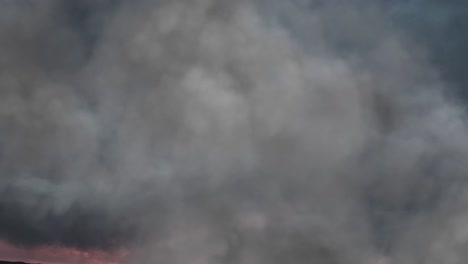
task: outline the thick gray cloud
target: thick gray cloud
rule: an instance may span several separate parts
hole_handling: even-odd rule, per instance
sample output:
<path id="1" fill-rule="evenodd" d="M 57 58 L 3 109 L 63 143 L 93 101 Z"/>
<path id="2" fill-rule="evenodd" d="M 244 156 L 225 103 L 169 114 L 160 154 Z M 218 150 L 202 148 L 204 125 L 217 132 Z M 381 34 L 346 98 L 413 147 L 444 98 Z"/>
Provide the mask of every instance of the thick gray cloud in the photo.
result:
<path id="1" fill-rule="evenodd" d="M 129 248 L 136 263 L 349 263 L 377 255 L 389 255 L 404 263 L 415 263 L 425 256 L 433 256 L 424 263 L 464 263 L 456 249 L 468 240 L 465 236 L 452 237 L 453 229 L 465 229 L 462 225 L 468 153 L 467 129 L 463 109 L 446 96 L 454 82 L 460 87 L 464 83 L 451 75 L 453 64 L 440 63 L 436 40 L 424 44 L 426 38 L 405 34 L 413 30 L 402 17 L 414 3 L 416 18 L 422 18 L 432 3 L 404 2 L 390 6 L 362 1 L 227 1 L 222 0 L 124 1 L 49 1 L 5 1 L 1 3 L 0 54 L 0 236 L 16 244 L 31 246 L 53 244 L 82 248 Z M 439 32 L 434 23 L 426 23 Z"/>

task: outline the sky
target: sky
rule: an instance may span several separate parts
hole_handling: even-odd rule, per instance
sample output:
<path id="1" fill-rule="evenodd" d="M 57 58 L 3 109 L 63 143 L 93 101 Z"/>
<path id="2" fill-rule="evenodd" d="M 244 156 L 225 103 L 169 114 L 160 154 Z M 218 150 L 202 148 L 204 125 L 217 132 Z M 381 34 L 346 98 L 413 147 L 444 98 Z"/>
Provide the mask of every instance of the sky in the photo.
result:
<path id="1" fill-rule="evenodd" d="M 341 0 L 133 0 L 6 0 L 0 1 L 0 259 L 40 262 L 45 264 L 228 263 L 386 263 L 466 263 L 463 247 L 468 244 L 467 225 L 468 130 L 466 116 L 468 59 L 465 44 L 468 37 L 468 5 L 464 1 L 402 0 L 395 1 Z"/>

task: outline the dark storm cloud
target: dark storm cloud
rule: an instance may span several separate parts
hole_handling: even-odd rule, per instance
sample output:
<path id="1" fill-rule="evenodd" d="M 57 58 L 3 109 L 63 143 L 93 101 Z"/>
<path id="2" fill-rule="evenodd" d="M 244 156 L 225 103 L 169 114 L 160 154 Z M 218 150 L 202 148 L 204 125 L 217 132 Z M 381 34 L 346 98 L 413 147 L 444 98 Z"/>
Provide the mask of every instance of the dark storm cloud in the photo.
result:
<path id="1" fill-rule="evenodd" d="M 65 128 L 59 124 L 64 120 L 54 120 L 52 109 L 47 110 L 55 100 L 68 100 L 65 107 L 75 104 L 79 107 L 86 102 L 80 94 L 80 90 L 67 85 L 73 81 L 73 76 L 89 62 L 101 32 L 117 1 L 7 1 L 0 1 L 0 11 L 1 15 L 0 28 L 1 83 L 0 87 L 2 110 L 0 130 L 1 138 L 0 156 L 1 166 L 0 194 L 1 198 L 0 211 L 1 232 L 3 237 L 21 245 L 36 245 L 54 243 L 83 247 L 110 247 L 116 241 L 127 239 L 128 228 L 114 228 L 113 220 L 108 218 L 99 202 L 80 201 L 73 198 L 66 199 L 61 195 L 73 195 L 74 189 L 61 189 L 60 184 L 70 168 L 61 163 L 69 152 L 57 153 L 56 143 L 61 140 L 56 135 Z M 58 203 L 67 208 L 58 212 L 51 208 Z M 86 188 L 88 197 L 93 197 L 93 191 Z"/>
<path id="2" fill-rule="evenodd" d="M 456 1 L 441 1 L 428 0 L 424 1 L 394 1 L 387 3 L 389 11 L 396 23 L 421 45 L 427 48 L 431 62 L 435 64 L 448 83 L 456 87 L 456 93 L 460 94 L 466 98 L 467 94 L 466 88 L 468 80 L 464 70 L 468 66 L 466 58 L 468 57 L 466 49 L 466 43 L 468 39 L 468 32 L 465 30 L 468 26 L 468 5 L 466 1 L 454 0 Z"/>
<path id="3" fill-rule="evenodd" d="M 451 251 L 439 245 L 463 244 L 467 236 L 455 239 L 445 234 L 462 227 L 460 209 L 465 205 L 465 180 L 468 145 L 464 111 L 444 96 L 453 80 L 461 88 L 464 82 L 455 75 L 456 62 L 438 50 L 441 21 L 455 20 L 463 5 L 439 4 L 443 13 L 430 16 L 427 10 L 439 10 L 432 1 L 399 1 L 392 4 L 363 1 L 282 1 L 278 0 L 238 1 L 210 0 L 136 1 L 24 1 L 0 1 L 0 203 L 0 236 L 16 244 L 30 246 L 48 244 L 87 248 L 130 248 L 136 263 L 316 263 L 349 263 L 377 254 L 388 254 L 404 263 L 413 263 L 427 255 L 451 264 L 445 257 Z M 446 22 L 442 28 L 453 28 Z"/>

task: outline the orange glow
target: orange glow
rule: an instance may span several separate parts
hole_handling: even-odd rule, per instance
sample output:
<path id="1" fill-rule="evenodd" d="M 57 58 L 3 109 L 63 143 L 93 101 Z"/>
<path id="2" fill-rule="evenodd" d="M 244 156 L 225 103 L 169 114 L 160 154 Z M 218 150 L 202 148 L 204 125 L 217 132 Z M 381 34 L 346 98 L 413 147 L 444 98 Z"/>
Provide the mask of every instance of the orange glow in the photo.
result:
<path id="1" fill-rule="evenodd" d="M 128 252 L 124 250 L 119 250 L 111 252 L 107 252 L 98 250 L 84 251 L 71 248 L 52 246 L 44 246 L 32 248 L 23 248 L 11 245 L 7 242 L 0 240 L 0 259 L 8 261 L 23 261 L 31 263 L 52 264 L 120 264 L 128 254 Z"/>

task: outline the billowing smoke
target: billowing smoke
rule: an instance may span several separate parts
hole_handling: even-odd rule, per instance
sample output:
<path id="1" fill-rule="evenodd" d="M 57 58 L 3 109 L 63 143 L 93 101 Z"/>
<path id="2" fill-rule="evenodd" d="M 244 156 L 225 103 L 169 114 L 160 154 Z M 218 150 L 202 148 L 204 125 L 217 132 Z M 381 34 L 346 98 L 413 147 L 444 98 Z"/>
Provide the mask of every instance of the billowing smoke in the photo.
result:
<path id="1" fill-rule="evenodd" d="M 0 7 L 0 237 L 18 246 L 33 247 L 46 245 L 91 250 L 129 250 L 129 263 L 324 263 L 362 263 L 374 257 L 386 256 L 398 263 L 465 263 L 468 238 L 465 212 L 468 168 L 468 132 L 462 101 L 454 99 L 465 83 L 457 65 L 436 51 L 443 43 L 430 34 L 411 34 L 421 28 L 417 22 L 406 28 L 408 12 L 421 22 L 435 4 L 430 1 L 350 1 L 204 0 L 116 1 L 3 0 Z M 459 6 L 446 6 L 445 22 Z"/>

